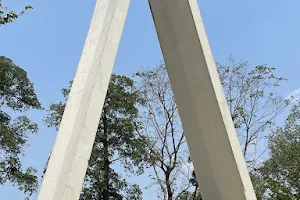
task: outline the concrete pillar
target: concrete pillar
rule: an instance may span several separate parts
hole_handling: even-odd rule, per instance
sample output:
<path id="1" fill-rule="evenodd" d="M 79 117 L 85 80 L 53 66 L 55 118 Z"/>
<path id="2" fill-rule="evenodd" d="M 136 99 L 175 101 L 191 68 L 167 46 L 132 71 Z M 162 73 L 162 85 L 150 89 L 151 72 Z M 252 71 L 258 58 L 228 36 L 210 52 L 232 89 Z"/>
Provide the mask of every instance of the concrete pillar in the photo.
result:
<path id="1" fill-rule="evenodd" d="M 98 0 L 96 6 L 90 28 L 78 68 L 58 133 L 39 196 L 38 200 L 75 200 L 79 199 L 80 194 L 94 141 L 108 86 L 124 25 L 130 1 L 131 0 Z"/>
<path id="2" fill-rule="evenodd" d="M 179 111 L 185 133 L 202 194 L 204 200 L 256 200 L 256 198 L 244 159 L 227 104 L 205 31 L 202 19 L 201 18 L 197 0 L 149 0 L 153 17 L 156 27 L 169 76 Z"/>

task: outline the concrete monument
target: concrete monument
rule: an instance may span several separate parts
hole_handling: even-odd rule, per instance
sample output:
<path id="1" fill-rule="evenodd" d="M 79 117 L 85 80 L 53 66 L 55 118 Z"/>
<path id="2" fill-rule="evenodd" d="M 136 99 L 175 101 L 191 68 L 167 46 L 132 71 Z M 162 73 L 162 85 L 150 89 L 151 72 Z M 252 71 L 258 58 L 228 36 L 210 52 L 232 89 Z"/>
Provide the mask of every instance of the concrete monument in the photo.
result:
<path id="1" fill-rule="evenodd" d="M 202 194 L 205 200 L 256 200 L 256 198 L 227 104 L 219 78 L 198 6 L 197 0 L 149 0 L 149 2 L 167 69 L 192 158 Z M 103 105 L 126 18 L 130 0 L 97 0 L 96 6 L 85 45 L 59 130 L 39 195 L 39 200 L 78 200 L 84 179 Z"/>

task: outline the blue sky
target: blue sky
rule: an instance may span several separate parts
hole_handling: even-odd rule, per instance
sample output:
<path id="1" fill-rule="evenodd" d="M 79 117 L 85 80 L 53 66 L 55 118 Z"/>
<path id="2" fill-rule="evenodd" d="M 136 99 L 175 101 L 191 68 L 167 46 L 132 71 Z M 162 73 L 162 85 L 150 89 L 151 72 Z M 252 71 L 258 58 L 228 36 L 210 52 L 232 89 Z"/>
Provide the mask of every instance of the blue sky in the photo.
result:
<path id="1" fill-rule="evenodd" d="M 30 0 L 26 1 L 10 0 L 2 0 L 6 5 L 13 9 L 20 9 L 26 4 L 30 4 L 35 8 L 29 14 L 19 19 L 14 23 L 0 28 L 0 54 L 8 57 L 27 71 L 29 76 L 34 83 L 37 94 L 44 107 L 47 108 L 50 103 L 60 101 L 62 97 L 60 90 L 68 85 L 69 80 L 73 80 L 88 29 L 94 6 L 96 0 Z M 218 62 L 224 63 L 229 55 L 233 54 L 236 59 L 247 61 L 252 65 L 267 64 L 277 68 L 276 74 L 289 79 L 277 91 L 283 95 L 287 95 L 300 87 L 299 77 L 300 71 L 300 28 L 299 24 L 300 14 L 300 0 L 287 0 L 283 1 L 275 0 L 199 0 L 200 8 L 215 59 Z M 163 59 L 148 6 L 147 0 L 132 0 L 132 1 L 114 71 L 116 73 L 130 75 L 143 67 L 150 67 L 158 65 Z M 55 137 L 55 130 L 47 128 L 42 121 L 46 113 L 39 111 L 26 113 L 41 126 L 39 133 L 30 138 L 30 146 L 26 150 L 26 155 L 23 159 L 25 166 L 33 166 L 41 172 L 51 150 Z M 20 191 L 8 184 L 0 187 L 1 200 L 13 199 L 17 200 L 25 198 Z M 148 191 L 145 196 L 145 200 L 155 199 L 155 193 Z M 140 178 L 134 178 L 138 183 L 142 182 Z M 300 90 L 297 91 L 300 97 Z"/>

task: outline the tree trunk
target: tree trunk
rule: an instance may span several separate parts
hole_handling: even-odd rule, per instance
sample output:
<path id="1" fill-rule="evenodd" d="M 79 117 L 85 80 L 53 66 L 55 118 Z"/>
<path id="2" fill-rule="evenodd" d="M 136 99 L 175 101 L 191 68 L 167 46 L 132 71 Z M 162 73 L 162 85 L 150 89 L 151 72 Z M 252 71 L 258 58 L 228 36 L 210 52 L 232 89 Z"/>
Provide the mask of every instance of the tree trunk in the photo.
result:
<path id="1" fill-rule="evenodd" d="M 166 181 L 167 191 L 168 200 L 173 200 L 173 192 L 171 187 L 170 178 L 170 170 L 167 170 L 166 175 L 165 173 L 166 177 Z"/>
<path id="2" fill-rule="evenodd" d="M 109 173 L 110 165 L 109 158 L 108 141 L 107 124 L 107 119 L 105 115 L 104 114 L 103 121 L 104 130 L 103 128 L 104 135 L 103 138 L 104 159 L 104 181 L 103 196 L 103 200 L 109 200 Z"/>

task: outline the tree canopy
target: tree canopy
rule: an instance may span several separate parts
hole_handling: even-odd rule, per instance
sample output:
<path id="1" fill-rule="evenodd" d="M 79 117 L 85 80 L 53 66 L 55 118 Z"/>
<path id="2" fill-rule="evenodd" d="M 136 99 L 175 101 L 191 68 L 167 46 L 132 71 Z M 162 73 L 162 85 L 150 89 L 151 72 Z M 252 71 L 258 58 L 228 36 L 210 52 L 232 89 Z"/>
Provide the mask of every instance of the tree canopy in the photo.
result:
<path id="1" fill-rule="evenodd" d="M 24 170 L 19 157 L 24 154 L 24 147 L 26 147 L 28 138 L 29 135 L 37 132 L 38 128 L 37 124 L 31 122 L 27 116 L 19 116 L 14 118 L 9 114 L 12 112 L 17 112 L 22 113 L 30 109 L 42 109 L 41 105 L 34 90 L 33 84 L 29 79 L 25 70 L 14 64 L 12 60 L 3 56 L 0 56 L 0 184 L 10 182 L 18 186 L 19 189 L 30 195 L 37 190 L 38 182 L 35 169 L 31 167 Z"/>
<path id="2" fill-rule="evenodd" d="M 259 170 L 260 175 L 264 182 L 264 187 L 270 199 L 279 200 L 296 200 L 300 199 L 300 102 L 293 106 L 284 126 L 277 128 L 275 132 L 270 136 L 268 144 L 270 152 L 270 157 L 264 162 L 262 167 Z"/>
<path id="3" fill-rule="evenodd" d="M 134 85 L 134 81 L 128 77 L 113 74 L 111 78 L 99 125 L 86 176 L 83 191 L 81 195 L 81 199 L 91 200 L 101 199 L 105 200 L 112 199 L 134 199 L 138 200 L 141 199 L 141 191 L 138 185 L 128 183 L 121 174 L 115 171 L 114 165 L 118 164 L 123 166 L 124 171 L 131 173 L 139 174 L 144 170 L 143 159 L 143 155 L 146 155 L 144 151 L 144 138 L 136 134 L 136 130 L 140 129 L 140 123 L 138 120 L 139 111 L 137 107 L 145 102 L 140 96 Z M 48 125 L 58 127 L 65 107 L 65 101 L 60 103 L 51 105 L 48 116 L 45 120 Z M 62 91 L 67 100 L 69 89 L 63 89 Z"/>

